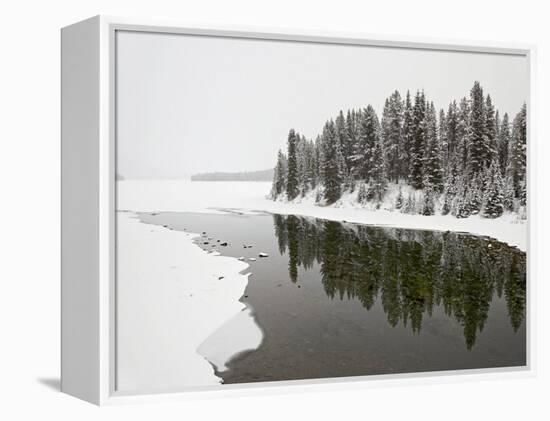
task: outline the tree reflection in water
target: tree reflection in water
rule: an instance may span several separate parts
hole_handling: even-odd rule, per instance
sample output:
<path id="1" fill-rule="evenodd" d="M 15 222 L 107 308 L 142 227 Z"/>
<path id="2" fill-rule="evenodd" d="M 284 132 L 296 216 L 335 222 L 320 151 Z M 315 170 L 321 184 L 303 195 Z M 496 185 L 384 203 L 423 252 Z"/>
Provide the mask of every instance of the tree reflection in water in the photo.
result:
<path id="1" fill-rule="evenodd" d="M 289 253 L 289 276 L 293 283 L 298 280 L 298 268 L 309 269 L 316 263 L 320 265 L 323 287 L 329 298 L 358 298 L 368 311 L 379 298 L 389 324 L 396 327 L 400 322 L 417 332 L 421 330 L 423 317 L 431 316 L 434 306 L 442 306 L 447 315 L 454 318 L 462 325 L 467 348 L 471 349 L 475 343 L 477 333 L 482 331 L 486 322 L 491 301 L 494 294 L 500 297 L 504 294 L 507 305 L 510 322 L 515 332 L 521 325 L 525 316 L 526 290 L 526 258 L 525 253 L 489 238 L 450 232 L 410 230 L 359 225 L 294 216 L 274 215 L 275 232 L 281 254 Z"/>

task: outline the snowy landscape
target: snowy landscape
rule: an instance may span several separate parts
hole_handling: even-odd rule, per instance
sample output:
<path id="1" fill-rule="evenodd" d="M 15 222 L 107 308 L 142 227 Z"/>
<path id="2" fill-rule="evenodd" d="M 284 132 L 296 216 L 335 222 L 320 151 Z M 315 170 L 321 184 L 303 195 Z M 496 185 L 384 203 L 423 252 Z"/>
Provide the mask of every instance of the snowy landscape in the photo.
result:
<path id="1" fill-rule="evenodd" d="M 413 104 L 408 90 L 405 101 L 397 90 L 386 99 L 381 121 L 372 106 L 357 110 L 348 110 L 346 117 L 341 110 L 335 120 L 328 120 L 314 142 L 290 129 L 286 154 L 279 150 L 271 195 L 275 199 L 293 201 L 312 193 L 316 203 L 329 205 L 347 200 L 374 210 L 382 208 L 408 214 L 419 214 L 427 216 L 438 214 L 465 218 L 477 214 L 490 219 L 501 217 L 506 212 L 516 213 L 520 219 L 526 219 L 526 105 L 522 107 L 511 124 L 507 113 L 501 119 L 489 95 L 484 96 L 482 86 L 476 81 L 468 97 L 463 97 L 458 106 L 456 100 L 449 104 L 447 112 L 441 109 L 437 118 L 434 103 L 427 100 L 424 92 L 417 91 Z"/>
<path id="2" fill-rule="evenodd" d="M 132 268 L 118 272 L 119 288 L 130 292 L 119 294 L 119 326 L 134 326 L 120 330 L 119 370 L 132 374 L 127 382 L 122 375 L 118 383 L 126 390 L 174 390 L 179 388 L 216 385 L 223 382 L 215 370 L 222 371 L 233 357 L 245 351 L 257 349 L 262 344 L 263 330 L 256 322 L 252 310 L 239 300 L 245 294 L 250 266 L 253 262 L 222 256 L 217 252 L 206 252 L 192 241 L 203 232 L 186 232 L 140 223 L 137 213 L 186 212 L 222 215 L 228 211 L 249 214 L 267 213 L 310 216 L 326 220 L 343 221 L 380 226 L 408 228 L 419 230 L 464 232 L 494 238 L 524 251 L 527 247 L 527 222 L 516 214 L 509 212 L 496 219 L 486 219 L 481 214 L 459 219 L 451 215 L 414 215 L 397 212 L 390 207 L 392 196 L 388 194 L 387 209 L 370 210 L 357 205 L 352 198 L 344 196 L 334 206 L 319 206 L 311 194 L 292 202 L 271 200 L 270 196 L 271 182 L 199 182 L 164 180 L 127 180 L 117 182 L 119 203 L 118 222 L 118 268 Z M 136 324 L 136 314 L 143 314 L 143 323 Z M 262 250 L 255 250 L 256 259 Z M 155 314 L 151 321 L 145 316 Z"/>
<path id="3" fill-rule="evenodd" d="M 526 63 L 522 57 L 484 54 L 280 42 L 120 33 L 118 39 L 116 230 L 116 389 L 121 392 L 142 393 L 208 388 L 239 383 L 519 366 L 526 364 L 526 265 L 528 242 Z"/>

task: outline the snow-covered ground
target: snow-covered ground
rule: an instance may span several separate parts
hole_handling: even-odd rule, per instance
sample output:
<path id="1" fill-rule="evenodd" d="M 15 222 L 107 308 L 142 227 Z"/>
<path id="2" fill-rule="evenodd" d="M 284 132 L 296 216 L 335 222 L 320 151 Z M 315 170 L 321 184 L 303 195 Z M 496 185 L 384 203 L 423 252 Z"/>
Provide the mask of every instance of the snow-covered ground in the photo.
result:
<path id="1" fill-rule="evenodd" d="M 311 195 L 305 198 L 299 203 L 287 203 L 280 201 L 273 201 L 266 198 L 271 188 L 271 183 L 265 182 L 194 182 L 174 180 L 163 181 L 151 180 L 127 180 L 118 183 L 119 208 L 144 211 L 177 211 L 212 212 L 216 209 L 225 208 L 240 209 L 244 211 L 263 211 L 275 213 L 311 216 L 326 219 L 405 228 L 468 232 L 474 234 L 487 235 L 526 251 L 528 242 L 526 221 L 519 219 L 516 214 L 508 214 L 496 219 L 488 219 L 477 215 L 462 220 L 450 215 L 443 216 L 439 215 L 429 216 L 404 214 L 396 211 L 385 210 L 386 206 L 378 210 L 369 210 L 358 206 L 348 197 L 344 197 L 334 206 L 325 207 L 316 205 Z"/>
<path id="2" fill-rule="evenodd" d="M 206 253 L 192 242 L 194 235 L 140 222 L 134 213 L 120 211 L 117 215 L 117 354 L 117 373 L 118 389 L 122 391 L 146 392 L 176 390 L 189 386 L 195 387 L 219 384 L 221 379 L 215 375 L 213 367 L 204 357 L 208 358 L 221 372 L 229 358 L 236 353 L 258 347 L 262 338 L 262 332 L 257 326 L 245 305 L 239 301 L 247 284 L 247 275 L 239 274 L 249 265 L 232 258 Z M 231 336 L 230 340 L 225 340 L 228 332 Z"/>

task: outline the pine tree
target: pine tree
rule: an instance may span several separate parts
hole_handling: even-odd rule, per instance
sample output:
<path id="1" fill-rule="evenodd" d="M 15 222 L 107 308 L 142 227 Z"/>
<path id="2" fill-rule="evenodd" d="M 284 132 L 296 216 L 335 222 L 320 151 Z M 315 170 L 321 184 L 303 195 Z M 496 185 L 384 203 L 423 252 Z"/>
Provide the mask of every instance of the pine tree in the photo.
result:
<path id="1" fill-rule="evenodd" d="M 424 94 L 417 91 L 413 111 L 413 121 L 411 150 L 410 173 L 409 179 L 411 185 L 416 189 L 421 189 L 423 186 L 423 164 L 425 148 L 425 135 L 426 131 L 425 116 L 426 107 Z"/>
<path id="2" fill-rule="evenodd" d="M 304 153 L 305 153 L 305 173 L 304 177 L 305 183 L 305 192 L 309 191 L 315 187 L 315 168 L 316 164 L 315 153 L 315 144 L 311 141 L 306 141 Z"/>
<path id="3" fill-rule="evenodd" d="M 499 165 L 495 158 L 486 172 L 484 183 L 485 183 L 485 196 L 482 211 L 482 216 L 489 218 L 496 218 L 501 216 L 504 210 L 504 205 L 503 188 Z"/>
<path id="4" fill-rule="evenodd" d="M 512 177 L 507 175 L 503 181 L 503 206 L 505 211 L 514 211 L 514 202 L 515 194 L 513 186 Z"/>
<path id="5" fill-rule="evenodd" d="M 525 181 L 526 175 L 526 121 L 527 117 L 526 112 L 526 104 L 523 104 L 521 111 L 516 116 L 513 123 L 509 162 L 508 173 L 510 175 L 514 192 L 514 197 L 519 198 L 521 194 L 522 184 Z"/>
<path id="6" fill-rule="evenodd" d="M 381 137 L 383 141 L 383 147 L 385 156 L 386 168 L 386 173 L 389 180 L 398 183 L 401 176 L 401 164 L 399 160 L 403 126 L 403 104 L 400 93 L 396 90 L 392 94 L 386 101 L 381 124 Z"/>
<path id="7" fill-rule="evenodd" d="M 449 150 L 447 136 L 447 125 L 445 112 L 442 108 L 439 113 L 438 141 L 440 150 L 440 159 L 442 167 L 443 175 L 444 177 L 448 169 L 449 155 Z"/>
<path id="8" fill-rule="evenodd" d="M 468 136 L 470 113 L 470 102 L 465 96 L 460 102 L 458 111 L 457 122 L 457 139 L 456 152 L 457 160 L 456 162 L 458 171 L 462 173 L 467 173 L 468 153 Z"/>
<path id="9" fill-rule="evenodd" d="M 296 149 L 297 173 L 298 179 L 298 194 L 302 196 L 306 193 L 308 188 L 307 181 L 307 169 L 306 146 L 306 138 L 297 134 L 296 136 L 297 140 Z"/>
<path id="10" fill-rule="evenodd" d="M 401 142 L 402 146 L 399 152 L 399 160 L 401 164 L 400 172 L 401 176 L 407 180 L 409 180 L 409 172 L 411 164 L 411 147 L 413 140 L 413 130 L 414 126 L 413 121 L 413 110 L 409 91 L 407 91 L 404 107 L 403 116 L 402 138 Z"/>
<path id="11" fill-rule="evenodd" d="M 441 154 L 437 132 L 437 126 L 434 103 L 430 103 L 427 109 L 426 116 L 425 149 L 425 155 L 423 165 L 423 186 L 439 193 L 443 190 L 443 174 L 441 162 Z"/>
<path id="12" fill-rule="evenodd" d="M 347 127 L 345 118 L 342 110 L 340 110 L 339 114 L 336 119 L 336 138 L 339 144 L 340 151 L 341 155 L 340 169 L 344 178 L 347 179 L 348 171 L 347 161 L 349 160 L 348 153 L 349 153 L 348 149 L 350 145 L 349 133 Z"/>
<path id="13" fill-rule="evenodd" d="M 523 180 L 521 185 L 520 190 L 519 204 L 520 206 L 518 210 L 519 217 L 524 220 L 527 219 L 527 187 L 526 180 Z"/>
<path id="14" fill-rule="evenodd" d="M 510 141 L 511 137 L 510 132 L 509 118 L 507 113 L 505 113 L 500 124 L 500 127 L 498 135 L 498 158 L 502 175 L 503 173 L 504 175 L 509 164 L 509 157 Z"/>
<path id="15" fill-rule="evenodd" d="M 495 121 L 496 131 L 496 135 L 497 153 L 498 151 L 498 143 L 500 134 L 501 122 L 500 113 L 498 109 L 496 110 L 495 111 Z"/>
<path id="16" fill-rule="evenodd" d="M 527 204 L 527 187 L 526 180 L 524 179 L 521 184 L 520 189 L 520 198 L 519 196 L 520 202 L 520 206 L 525 207 Z"/>
<path id="17" fill-rule="evenodd" d="M 371 105 L 368 105 L 366 109 L 363 111 L 359 129 L 359 148 L 358 153 L 355 154 L 359 161 L 358 170 L 359 168 L 359 177 L 368 183 L 369 181 L 370 168 L 373 163 L 373 155 L 375 146 L 379 140 L 380 125 L 374 109 Z"/>
<path id="18" fill-rule="evenodd" d="M 471 91 L 470 96 L 471 106 L 467 138 L 467 156 L 468 172 L 471 178 L 481 173 L 485 166 L 488 150 L 489 150 L 486 129 L 485 102 L 484 102 L 483 91 L 480 84 L 476 81 Z"/>
<path id="19" fill-rule="evenodd" d="M 403 207 L 402 206 L 401 211 L 402 213 L 411 214 L 415 214 L 416 212 L 416 202 L 414 194 L 409 193 Z"/>
<path id="20" fill-rule="evenodd" d="M 469 190 L 464 180 L 466 175 L 463 175 L 457 182 L 457 193 L 452 203 L 451 208 L 451 212 L 455 217 L 460 218 L 466 218 L 470 216 L 470 210 L 469 203 L 471 195 Z"/>
<path id="21" fill-rule="evenodd" d="M 368 193 L 365 184 L 361 184 L 361 185 L 359 188 L 357 196 L 357 201 L 358 203 L 363 204 L 367 203 L 368 199 Z"/>
<path id="22" fill-rule="evenodd" d="M 368 179 L 370 180 L 369 197 L 374 199 L 378 202 L 381 202 L 387 185 L 387 180 L 385 175 L 384 160 L 381 140 L 377 140 L 373 148 L 371 165 L 369 166 Z"/>
<path id="23" fill-rule="evenodd" d="M 274 175 L 272 191 L 272 198 L 275 199 L 281 194 L 285 191 L 286 186 L 287 168 L 287 160 L 285 155 L 280 149 L 278 153 L 277 162 L 274 171 Z"/>
<path id="24" fill-rule="evenodd" d="M 432 187 L 428 185 L 428 186 L 424 187 L 423 193 L 422 214 L 426 216 L 435 215 L 435 196 L 436 194 Z"/>
<path id="25" fill-rule="evenodd" d="M 445 152 L 446 161 L 448 164 L 452 162 L 456 155 L 458 148 L 459 138 L 458 127 L 459 123 L 458 119 L 459 115 L 458 107 L 456 101 L 452 101 L 449 105 L 447 113 L 445 120 L 445 132 L 446 144 L 447 148 Z"/>
<path id="26" fill-rule="evenodd" d="M 465 176 L 458 171 L 458 167 L 457 160 L 459 159 L 456 155 L 452 155 L 451 162 L 448 166 L 449 166 L 449 170 L 445 179 L 444 188 L 444 201 L 441 212 L 444 216 L 450 213 L 456 214 L 456 209 L 452 209 L 456 201 L 456 197 L 461 190 L 461 183 L 464 177 Z"/>
<path id="27" fill-rule="evenodd" d="M 314 150 L 313 152 L 312 167 L 313 178 L 312 181 L 312 189 L 316 188 L 320 183 L 320 179 L 321 175 L 320 176 L 321 158 L 321 136 L 318 135 L 313 146 Z"/>
<path id="28" fill-rule="evenodd" d="M 479 213 L 481 209 L 483 203 L 484 193 L 484 186 L 483 173 L 478 173 L 470 179 L 468 185 L 467 198 L 466 205 L 468 209 L 470 215 L 475 215 Z"/>
<path id="29" fill-rule="evenodd" d="M 401 187 L 400 187 L 396 198 L 395 205 L 394 204 L 395 209 L 399 210 L 403 207 L 404 203 L 404 199 Z"/>
<path id="30" fill-rule="evenodd" d="M 485 116 L 485 134 L 486 138 L 485 143 L 485 149 L 484 166 L 488 167 L 497 156 L 497 123 L 496 118 L 495 111 L 490 95 L 487 95 L 485 104 L 485 108 L 484 112 Z"/>
<path id="31" fill-rule="evenodd" d="M 337 140 L 334 122 L 332 121 L 327 122 L 323 131 L 322 142 L 322 160 L 321 175 L 324 187 L 324 197 L 327 204 L 331 204 L 337 201 L 341 195 L 341 187 L 343 179 L 340 166 L 342 158 L 339 142 Z"/>
<path id="32" fill-rule="evenodd" d="M 345 127 L 346 135 L 344 141 L 342 145 L 342 152 L 344 156 L 347 170 L 351 176 L 352 170 L 352 159 L 356 149 L 357 139 L 356 140 L 355 115 L 355 111 L 348 110 L 345 121 Z"/>
<path id="33" fill-rule="evenodd" d="M 298 140 L 294 129 L 290 129 L 288 137 L 288 153 L 287 151 L 288 157 L 287 184 L 286 188 L 287 196 L 287 200 L 292 200 L 297 197 L 299 192 L 298 189 L 299 182 L 298 177 L 297 147 Z"/>

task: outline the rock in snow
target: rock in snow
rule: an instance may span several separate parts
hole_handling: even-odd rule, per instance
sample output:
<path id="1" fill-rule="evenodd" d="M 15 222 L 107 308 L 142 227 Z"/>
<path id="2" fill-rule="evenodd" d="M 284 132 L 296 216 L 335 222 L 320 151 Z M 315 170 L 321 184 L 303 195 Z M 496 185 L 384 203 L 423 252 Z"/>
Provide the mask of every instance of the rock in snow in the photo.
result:
<path id="1" fill-rule="evenodd" d="M 247 260 L 252 261 L 256 261 L 256 259 L 254 258 L 250 258 Z"/>
<path id="2" fill-rule="evenodd" d="M 268 254 L 266 253 L 261 252 L 258 256 L 263 258 L 264 257 L 268 257 Z"/>

